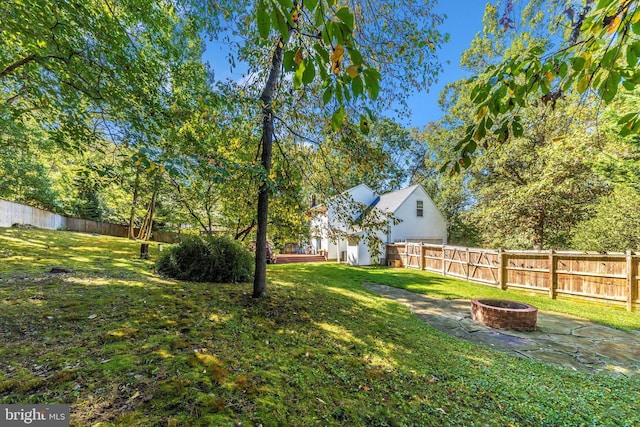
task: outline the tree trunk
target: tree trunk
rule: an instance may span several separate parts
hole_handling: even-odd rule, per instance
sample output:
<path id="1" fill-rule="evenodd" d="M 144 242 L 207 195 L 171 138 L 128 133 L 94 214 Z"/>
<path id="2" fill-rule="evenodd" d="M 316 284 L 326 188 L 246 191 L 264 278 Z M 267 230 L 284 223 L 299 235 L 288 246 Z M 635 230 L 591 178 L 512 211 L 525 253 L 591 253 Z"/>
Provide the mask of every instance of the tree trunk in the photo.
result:
<path id="1" fill-rule="evenodd" d="M 267 82 L 261 96 L 261 100 L 263 104 L 263 122 L 261 144 L 261 161 L 264 175 L 261 182 L 258 196 L 256 249 L 255 262 L 255 271 L 253 291 L 253 298 L 266 298 L 266 255 L 269 193 L 270 193 L 269 176 L 271 167 L 274 127 L 273 116 L 273 100 L 282 71 L 283 55 L 284 47 L 288 40 L 279 39 L 272 57 L 272 64 Z"/>
<path id="2" fill-rule="evenodd" d="M 148 241 L 150 239 L 153 225 L 153 221 L 155 213 L 155 207 L 158 191 L 159 190 L 155 190 L 152 194 L 151 200 L 150 200 L 147 211 L 137 237 L 138 240 Z"/>
<path id="3" fill-rule="evenodd" d="M 136 240 L 135 231 L 135 212 L 136 206 L 138 202 L 139 186 L 140 176 L 140 172 L 139 168 L 136 168 L 136 172 L 133 191 L 133 198 L 132 203 L 129 220 L 128 234 L 128 238 L 132 240 Z"/>

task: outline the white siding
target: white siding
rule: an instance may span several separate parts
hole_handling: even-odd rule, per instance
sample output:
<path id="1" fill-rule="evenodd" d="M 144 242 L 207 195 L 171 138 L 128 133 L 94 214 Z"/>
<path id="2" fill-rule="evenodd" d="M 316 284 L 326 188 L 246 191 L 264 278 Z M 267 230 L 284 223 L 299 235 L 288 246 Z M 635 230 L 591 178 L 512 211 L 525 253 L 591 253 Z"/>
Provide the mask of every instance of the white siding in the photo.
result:
<path id="1" fill-rule="evenodd" d="M 353 265 L 371 265 L 372 261 L 384 261 L 384 244 L 399 241 L 424 241 L 434 243 L 447 243 L 447 225 L 444 218 L 428 195 L 420 185 L 416 185 L 414 190 L 410 187 L 395 193 L 388 193 L 387 197 L 382 204 L 383 211 L 392 210 L 395 217 L 400 219 L 400 223 L 389 227 L 390 234 L 385 230 L 378 233 L 378 237 L 383 243 L 380 248 L 379 256 L 372 257 L 366 243 L 363 238 L 356 244 L 353 240 L 350 246 L 345 239 L 334 243 L 329 240 L 327 230 L 331 228 L 346 231 L 346 226 L 337 222 L 335 216 L 335 209 L 329 202 L 327 214 L 314 218 L 313 223 L 317 230 L 322 249 L 326 250 L 329 259 L 340 259 L 345 253 L 347 263 Z M 354 201 L 369 206 L 379 197 L 370 188 L 362 184 L 349 190 L 348 193 Z M 417 217 L 417 204 L 419 200 L 423 202 L 422 207 L 423 216 Z M 344 203 L 344 199 L 335 198 L 334 203 Z"/>
<path id="2" fill-rule="evenodd" d="M 362 203 L 368 206 L 377 198 L 377 196 L 374 191 L 364 184 L 359 185 L 347 191 L 356 202 Z"/>
<path id="3" fill-rule="evenodd" d="M 435 239 L 442 240 L 442 243 L 446 243 L 447 235 L 447 225 L 444 218 L 428 195 L 421 187 L 417 187 L 415 191 L 399 206 L 395 213 L 396 217 L 402 220 L 399 224 L 391 226 L 391 236 L 389 240 L 392 242 L 396 242 L 408 240 L 431 240 Z M 423 217 L 417 217 L 417 200 L 423 200 Z"/>

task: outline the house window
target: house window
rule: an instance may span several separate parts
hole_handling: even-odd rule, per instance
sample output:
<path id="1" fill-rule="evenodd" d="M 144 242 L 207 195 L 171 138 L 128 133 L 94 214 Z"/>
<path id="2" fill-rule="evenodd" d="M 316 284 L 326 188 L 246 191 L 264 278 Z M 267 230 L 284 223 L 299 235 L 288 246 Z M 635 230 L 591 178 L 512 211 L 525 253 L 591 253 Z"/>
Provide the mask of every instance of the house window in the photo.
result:
<path id="1" fill-rule="evenodd" d="M 416 202 L 416 206 L 417 210 L 416 213 L 417 217 L 423 217 L 423 201 L 419 200 L 417 201 Z"/>

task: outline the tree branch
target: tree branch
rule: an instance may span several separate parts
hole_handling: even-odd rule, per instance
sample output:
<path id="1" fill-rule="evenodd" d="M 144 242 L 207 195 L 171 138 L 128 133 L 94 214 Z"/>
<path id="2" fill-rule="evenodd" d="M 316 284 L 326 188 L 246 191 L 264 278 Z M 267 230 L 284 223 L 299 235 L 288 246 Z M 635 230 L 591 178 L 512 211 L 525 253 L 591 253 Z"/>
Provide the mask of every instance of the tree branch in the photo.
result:
<path id="1" fill-rule="evenodd" d="M 11 74 L 16 70 L 21 67 L 25 65 L 38 59 L 38 55 L 32 54 L 12 64 L 0 72 L 0 80 Z"/>

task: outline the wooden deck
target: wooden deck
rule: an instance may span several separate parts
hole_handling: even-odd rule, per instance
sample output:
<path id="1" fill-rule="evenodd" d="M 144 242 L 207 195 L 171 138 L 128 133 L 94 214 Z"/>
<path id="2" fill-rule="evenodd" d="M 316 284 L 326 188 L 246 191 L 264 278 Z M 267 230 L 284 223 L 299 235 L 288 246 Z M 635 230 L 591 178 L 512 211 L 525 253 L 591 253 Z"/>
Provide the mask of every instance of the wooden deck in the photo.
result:
<path id="1" fill-rule="evenodd" d="M 320 255 L 302 254 L 277 254 L 276 257 L 276 263 L 279 264 L 297 263 L 320 262 L 326 262 L 325 257 Z"/>

